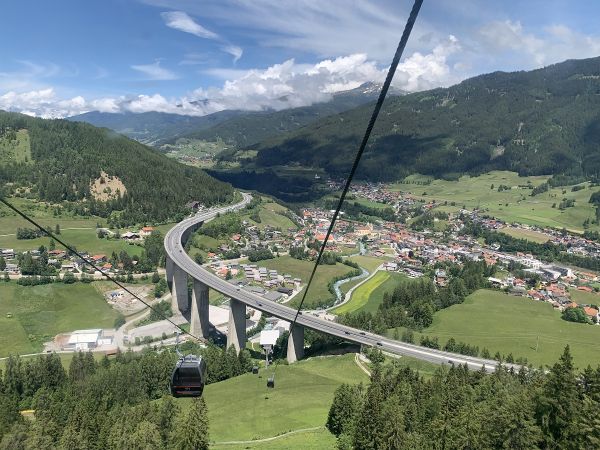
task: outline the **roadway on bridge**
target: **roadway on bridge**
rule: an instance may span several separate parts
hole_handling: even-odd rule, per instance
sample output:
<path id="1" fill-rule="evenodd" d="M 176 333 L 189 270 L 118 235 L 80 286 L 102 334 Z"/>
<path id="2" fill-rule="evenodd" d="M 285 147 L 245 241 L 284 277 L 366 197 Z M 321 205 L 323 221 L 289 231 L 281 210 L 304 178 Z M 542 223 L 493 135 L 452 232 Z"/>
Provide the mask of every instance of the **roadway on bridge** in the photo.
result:
<path id="1" fill-rule="evenodd" d="M 246 206 L 252 199 L 251 195 L 243 193 L 243 200 L 234 205 L 207 210 L 182 221 L 170 230 L 165 237 L 165 245 L 166 253 L 173 263 L 193 278 L 228 297 L 233 298 L 245 304 L 249 307 L 260 310 L 271 315 L 291 322 L 296 314 L 296 310 L 247 291 L 222 279 L 194 262 L 184 249 L 183 236 L 190 232 L 187 230 L 197 228 L 199 224 L 210 220 L 218 214 L 240 209 Z M 307 313 L 298 315 L 297 323 L 305 327 L 339 337 L 350 342 L 370 346 L 395 355 L 407 356 L 437 364 L 466 364 L 470 370 L 480 370 L 483 366 L 487 372 L 493 372 L 497 365 L 496 361 L 462 355 L 423 347 L 394 340 L 378 335 L 346 326 L 335 322 L 324 320 Z M 506 364 L 503 366 L 518 370 L 520 365 Z"/>

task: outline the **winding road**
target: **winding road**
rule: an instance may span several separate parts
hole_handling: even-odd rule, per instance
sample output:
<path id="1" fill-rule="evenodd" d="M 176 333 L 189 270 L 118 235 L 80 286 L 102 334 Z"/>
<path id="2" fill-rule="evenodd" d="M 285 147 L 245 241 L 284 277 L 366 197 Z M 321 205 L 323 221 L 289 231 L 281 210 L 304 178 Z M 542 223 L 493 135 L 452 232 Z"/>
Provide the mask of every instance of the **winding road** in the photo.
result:
<path id="1" fill-rule="evenodd" d="M 243 208 L 252 200 L 251 195 L 243 193 L 243 200 L 234 205 L 204 211 L 184 220 L 171 229 L 166 235 L 164 242 L 166 253 L 173 263 L 193 278 L 228 297 L 233 298 L 252 308 L 290 322 L 295 318 L 296 310 L 278 303 L 267 300 L 262 297 L 247 291 L 220 278 L 203 267 L 194 262 L 184 249 L 185 240 L 203 223 L 212 219 L 219 214 Z M 380 349 L 385 352 L 403 356 L 407 356 L 437 364 L 448 364 L 465 365 L 472 370 L 484 370 L 488 372 L 495 372 L 497 361 L 462 355 L 423 347 L 398 341 L 382 336 L 319 318 L 305 312 L 298 315 L 297 324 L 318 331 L 341 338 L 347 341 Z M 519 370 L 521 366 L 514 364 L 504 364 L 505 367 Z"/>

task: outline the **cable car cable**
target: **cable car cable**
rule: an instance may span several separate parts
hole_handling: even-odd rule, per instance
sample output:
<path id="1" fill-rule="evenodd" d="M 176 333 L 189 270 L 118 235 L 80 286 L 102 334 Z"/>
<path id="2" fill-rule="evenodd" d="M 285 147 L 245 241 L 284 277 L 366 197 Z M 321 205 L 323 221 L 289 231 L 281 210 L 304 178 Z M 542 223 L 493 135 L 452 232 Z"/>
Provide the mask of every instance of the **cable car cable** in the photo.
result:
<path id="1" fill-rule="evenodd" d="M 378 98 L 366 130 L 356 155 L 350 172 L 347 178 L 338 203 L 320 249 L 314 265 L 307 285 L 300 302 L 294 318 L 291 324 L 288 339 L 291 339 L 293 328 L 296 322 L 325 250 L 327 242 L 332 232 L 348 191 L 361 159 L 387 93 L 403 52 L 423 2 L 423 0 L 415 0 L 412 9 L 408 18 L 402 35 Z"/>
<path id="2" fill-rule="evenodd" d="M 107 280 L 112 282 L 163 318 L 177 328 L 181 333 L 186 334 L 198 341 L 202 341 L 202 339 L 187 331 L 172 320 L 164 315 L 159 309 L 152 306 L 130 290 L 120 282 L 104 271 L 94 263 L 85 258 L 73 247 L 69 245 L 62 240 L 56 237 L 56 235 L 43 227 L 13 205 L 0 196 L 0 202 L 2 203 L 15 212 L 20 216 L 33 225 L 49 237 L 53 239 L 69 251 L 80 258 L 97 271 L 101 273 Z"/>

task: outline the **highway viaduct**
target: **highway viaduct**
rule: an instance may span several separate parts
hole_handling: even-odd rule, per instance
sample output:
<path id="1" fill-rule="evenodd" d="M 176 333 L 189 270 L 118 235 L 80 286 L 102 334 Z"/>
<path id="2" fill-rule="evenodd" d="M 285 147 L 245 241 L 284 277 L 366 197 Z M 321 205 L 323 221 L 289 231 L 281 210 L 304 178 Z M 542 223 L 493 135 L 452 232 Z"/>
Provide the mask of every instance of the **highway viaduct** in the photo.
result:
<path id="1" fill-rule="evenodd" d="M 205 222 L 223 213 L 240 209 L 246 206 L 252 198 L 249 194 L 243 193 L 243 200 L 237 204 L 204 211 L 182 221 L 172 228 L 165 236 L 166 264 L 167 283 L 172 293 L 172 306 L 174 311 L 190 312 L 190 333 L 196 336 L 208 337 L 209 329 L 209 289 L 214 289 L 230 299 L 230 308 L 227 346 L 233 345 L 238 351 L 244 348 L 246 340 L 246 306 L 279 318 L 291 322 L 296 314 L 296 310 L 264 298 L 241 288 L 217 276 L 193 261 L 183 247 L 193 232 L 197 230 Z M 341 338 L 347 341 L 380 349 L 385 352 L 403 356 L 408 356 L 438 364 L 466 364 L 469 369 L 493 372 L 497 365 L 496 361 L 462 355 L 423 347 L 394 340 L 310 315 L 301 313 L 293 329 L 293 334 L 288 340 L 288 361 L 292 363 L 304 356 L 304 329 L 309 328 Z M 191 300 L 191 306 L 188 297 L 188 278 L 192 279 L 193 286 Z M 521 367 L 514 364 L 504 364 L 517 370 Z"/>

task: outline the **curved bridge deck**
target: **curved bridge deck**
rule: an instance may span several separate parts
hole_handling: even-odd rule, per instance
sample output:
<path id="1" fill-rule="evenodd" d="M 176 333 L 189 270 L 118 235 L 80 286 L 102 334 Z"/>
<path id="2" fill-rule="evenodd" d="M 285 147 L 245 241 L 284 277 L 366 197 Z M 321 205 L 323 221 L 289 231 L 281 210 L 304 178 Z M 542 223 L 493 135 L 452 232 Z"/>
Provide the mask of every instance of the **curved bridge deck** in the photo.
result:
<path id="1" fill-rule="evenodd" d="M 185 243 L 193 231 L 197 230 L 202 224 L 219 214 L 243 208 L 251 201 L 252 197 L 244 192 L 242 201 L 235 205 L 212 209 L 184 220 L 171 229 L 166 235 L 164 242 L 167 255 L 167 279 L 173 292 L 174 301 L 182 311 L 188 309 L 187 276 L 191 277 L 194 281 L 192 305 L 192 325 L 195 320 L 206 324 L 200 329 L 206 337 L 208 318 L 208 288 L 213 289 L 232 299 L 229 328 L 228 345 L 234 345 L 239 349 L 245 344 L 245 306 L 250 307 L 287 321 L 293 321 L 296 310 L 269 300 L 240 288 L 220 278 L 194 262 L 184 249 Z M 303 327 L 326 333 L 343 339 L 347 341 L 376 348 L 388 353 L 404 356 L 408 356 L 438 364 L 466 364 L 469 369 L 480 370 L 483 366 L 487 372 L 493 372 L 497 365 L 496 361 L 466 356 L 405 343 L 329 321 L 305 313 L 298 316 L 297 323 L 301 332 L 289 340 L 291 344 L 302 348 L 288 349 L 288 355 L 295 350 L 292 360 L 302 356 L 303 342 Z M 504 366 L 518 370 L 521 366 L 508 364 Z"/>

